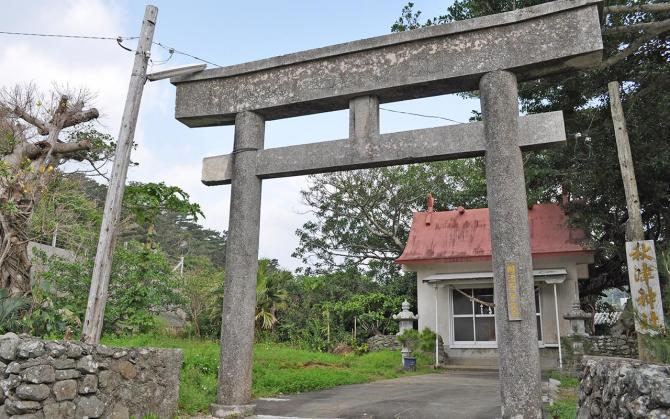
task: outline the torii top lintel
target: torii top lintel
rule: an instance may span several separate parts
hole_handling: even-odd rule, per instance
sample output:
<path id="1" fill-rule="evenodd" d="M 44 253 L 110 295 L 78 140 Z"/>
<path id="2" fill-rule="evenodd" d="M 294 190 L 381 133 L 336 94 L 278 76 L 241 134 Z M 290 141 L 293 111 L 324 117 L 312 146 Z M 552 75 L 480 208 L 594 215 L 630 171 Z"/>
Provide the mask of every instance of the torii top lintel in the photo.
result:
<path id="1" fill-rule="evenodd" d="M 487 72 L 504 69 L 515 72 L 519 82 L 569 70 L 584 69 L 599 63 L 602 57 L 602 43 L 599 14 L 600 0 L 561 0 L 503 13 L 372 38 L 221 68 L 206 70 L 194 75 L 171 78 L 171 82 L 177 86 L 176 118 L 191 127 L 233 124 L 236 113 L 246 110 L 257 112 L 268 120 L 346 109 L 351 98 L 366 95 L 377 96 L 380 103 L 424 97 L 477 89 L 479 78 Z"/>

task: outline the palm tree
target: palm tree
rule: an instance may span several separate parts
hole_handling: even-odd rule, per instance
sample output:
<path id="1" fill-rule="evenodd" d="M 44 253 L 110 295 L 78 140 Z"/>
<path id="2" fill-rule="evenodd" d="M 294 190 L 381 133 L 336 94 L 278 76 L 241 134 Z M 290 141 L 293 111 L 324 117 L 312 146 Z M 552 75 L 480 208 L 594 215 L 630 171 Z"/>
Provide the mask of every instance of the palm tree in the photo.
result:
<path id="1" fill-rule="evenodd" d="M 288 293 L 284 287 L 285 283 L 291 278 L 290 272 L 279 269 L 275 260 L 265 259 L 261 259 L 259 262 L 256 291 L 257 298 L 256 313 L 256 318 L 257 327 L 266 330 L 270 330 L 274 327 L 278 320 L 277 315 L 278 311 L 286 308 L 287 304 Z"/>

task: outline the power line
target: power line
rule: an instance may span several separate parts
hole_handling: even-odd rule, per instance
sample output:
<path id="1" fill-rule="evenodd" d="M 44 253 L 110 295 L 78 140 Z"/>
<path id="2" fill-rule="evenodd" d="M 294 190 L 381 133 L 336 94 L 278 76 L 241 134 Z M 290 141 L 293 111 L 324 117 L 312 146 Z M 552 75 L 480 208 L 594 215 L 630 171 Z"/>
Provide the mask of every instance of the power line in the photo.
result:
<path id="1" fill-rule="evenodd" d="M 215 63 L 198 57 L 182 51 L 180 51 L 172 47 L 167 46 L 159 42 L 153 42 L 153 44 L 157 45 L 167 50 L 170 54 L 174 54 L 174 53 L 182 55 L 187 56 L 196 60 L 218 67 L 223 67 L 220 65 Z"/>
<path id="2" fill-rule="evenodd" d="M 138 36 L 128 37 L 118 36 L 114 37 L 100 36 L 78 35 L 55 34 L 37 33 L 16 32 L 4 31 L 0 31 L 0 34 L 11 35 L 41 37 L 66 38 L 82 39 L 105 40 L 115 40 L 119 39 L 124 40 L 138 39 Z"/>
<path id="3" fill-rule="evenodd" d="M 390 112 L 410 115 L 428 118 L 440 119 L 452 122 L 459 124 L 463 124 L 464 123 L 453 119 L 452 119 L 445 117 L 432 115 L 428 115 L 415 113 L 396 110 L 380 107 L 378 109 Z"/>
<path id="4" fill-rule="evenodd" d="M 111 37 L 107 36 L 79 35 L 58 34 L 40 33 L 20 32 L 4 31 L 0 31 L 0 34 L 7 35 L 41 37 L 58 38 L 79 39 L 102 40 L 115 40 L 123 48 L 127 50 L 132 51 L 131 49 L 125 47 L 120 43 L 126 40 L 138 39 L 137 36 L 128 37 L 122 36 Z M 170 60 L 173 54 L 180 54 L 217 67 L 221 67 L 223 66 L 210 61 L 165 45 L 159 42 L 152 42 L 156 45 L 167 50 L 170 54 L 170 58 L 158 63 L 164 63 Z"/>

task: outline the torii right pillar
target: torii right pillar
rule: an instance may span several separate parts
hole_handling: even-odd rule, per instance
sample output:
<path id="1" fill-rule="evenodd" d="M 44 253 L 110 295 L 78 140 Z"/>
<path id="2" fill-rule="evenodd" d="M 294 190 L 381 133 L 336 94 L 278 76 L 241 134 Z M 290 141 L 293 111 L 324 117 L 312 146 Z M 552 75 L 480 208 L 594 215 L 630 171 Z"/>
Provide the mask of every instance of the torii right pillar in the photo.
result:
<path id="1" fill-rule="evenodd" d="M 506 71 L 494 71 L 484 75 L 479 82 L 482 114 L 485 128 L 487 196 L 490 218 L 492 245 L 492 266 L 494 282 L 495 313 L 499 359 L 499 378 L 503 418 L 526 419 L 542 418 L 541 385 L 532 264 L 526 191 L 521 150 L 519 146 L 519 121 L 517 79 L 513 73 Z"/>

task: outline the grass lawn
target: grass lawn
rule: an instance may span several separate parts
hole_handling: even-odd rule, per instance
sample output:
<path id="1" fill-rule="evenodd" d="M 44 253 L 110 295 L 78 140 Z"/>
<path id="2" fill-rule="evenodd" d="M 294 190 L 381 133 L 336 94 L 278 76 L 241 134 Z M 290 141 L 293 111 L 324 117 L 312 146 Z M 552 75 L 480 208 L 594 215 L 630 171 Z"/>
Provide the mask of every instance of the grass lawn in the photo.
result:
<path id="1" fill-rule="evenodd" d="M 553 419 L 572 419 L 576 418 L 577 412 L 579 379 L 566 375 L 555 372 L 551 374 L 551 378 L 557 379 L 561 382 L 557 396 L 554 401 L 554 404 L 548 408 L 550 414 Z"/>
<path id="2" fill-rule="evenodd" d="M 417 371 L 413 373 L 401 371 L 399 352 L 386 351 L 369 353 L 362 355 L 338 355 L 295 349 L 287 346 L 270 343 L 259 343 L 254 346 L 253 388 L 253 397 L 263 397 L 281 394 L 288 394 L 328 388 L 340 385 L 360 383 L 406 375 L 431 372 L 432 359 L 427 356 L 420 356 L 417 361 Z M 139 336 L 130 338 L 104 338 L 103 343 L 110 346 L 181 348 L 184 354 L 179 403 L 181 412 L 190 414 L 207 411 L 211 403 L 215 402 L 219 351 L 218 342 L 210 341 L 177 339 L 172 337 Z"/>

